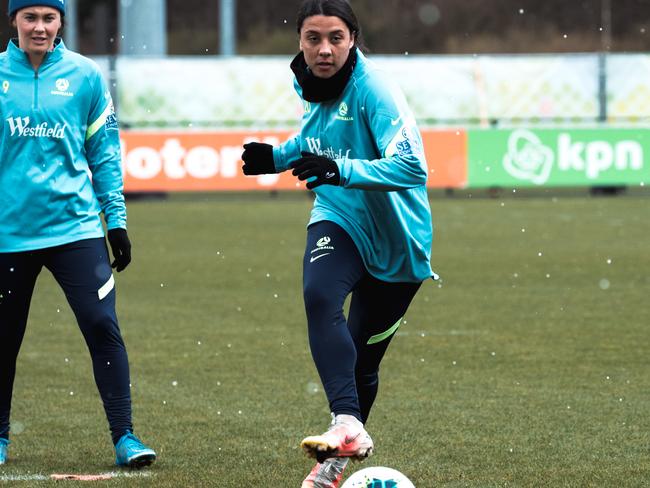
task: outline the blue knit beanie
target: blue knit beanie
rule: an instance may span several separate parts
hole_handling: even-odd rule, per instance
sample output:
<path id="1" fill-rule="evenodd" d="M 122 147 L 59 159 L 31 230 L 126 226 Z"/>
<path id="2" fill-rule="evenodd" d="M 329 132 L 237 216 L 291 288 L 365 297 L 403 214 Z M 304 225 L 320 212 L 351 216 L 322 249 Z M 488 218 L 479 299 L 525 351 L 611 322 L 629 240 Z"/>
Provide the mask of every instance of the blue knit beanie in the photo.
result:
<path id="1" fill-rule="evenodd" d="M 9 0 L 8 5 L 8 14 L 10 17 L 16 13 L 19 10 L 26 7 L 37 6 L 45 6 L 52 7 L 58 9 L 61 13 L 61 15 L 65 15 L 65 0 Z"/>

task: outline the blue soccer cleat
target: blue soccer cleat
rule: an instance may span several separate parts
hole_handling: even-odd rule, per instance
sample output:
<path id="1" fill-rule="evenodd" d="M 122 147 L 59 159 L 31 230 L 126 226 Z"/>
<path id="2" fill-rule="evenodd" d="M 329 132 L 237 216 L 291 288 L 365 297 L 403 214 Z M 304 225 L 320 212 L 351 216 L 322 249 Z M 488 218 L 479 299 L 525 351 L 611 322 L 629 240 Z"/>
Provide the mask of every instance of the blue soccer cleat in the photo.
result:
<path id="1" fill-rule="evenodd" d="M 7 460 L 8 450 L 8 446 L 11 442 L 9 440 L 4 438 L 0 438 L 0 465 L 1 465 L 5 464 Z"/>
<path id="2" fill-rule="evenodd" d="M 142 468 L 148 466 L 154 462 L 156 458 L 156 453 L 150 448 L 143 443 L 131 432 L 128 432 L 121 437 L 115 447 L 116 455 L 116 465 L 132 468 Z"/>

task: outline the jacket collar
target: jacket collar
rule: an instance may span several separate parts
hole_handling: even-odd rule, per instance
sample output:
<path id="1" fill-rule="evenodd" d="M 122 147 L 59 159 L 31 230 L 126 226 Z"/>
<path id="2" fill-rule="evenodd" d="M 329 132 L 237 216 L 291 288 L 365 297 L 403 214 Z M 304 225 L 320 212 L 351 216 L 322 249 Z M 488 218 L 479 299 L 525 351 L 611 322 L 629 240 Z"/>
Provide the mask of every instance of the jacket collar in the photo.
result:
<path id="1" fill-rule="evenodd" d="M 306 101 L 318 103 L 323 102 L 327 102 L 338 98 L 346 87 L 356 65 L 358 56 L 357 47 L 352 47 L 345 63 L 337 73 L 330 78 L 326 79 L 315 77 L 305 62 L 303 53 L 301 52 L 294 58 L 291 64 L 291 68 L 295 75 L 298 83 L 302 89 L 302 96 Z"/>
<path id="2" fill-rule="evenodd" d="M 21 64 L 33 69 L 29 57 L 25 51 L 18 46 L 18 38 L 11 38 L 8 44 L 7 51 L 10 59 L 17 61 Z M 57 37 L 54 42 L 54 46 L 52 51 L 47 52 L 39 69 L 40 70 L 50 64 L 52 64 L 61 59 L 66 48 L 63 40 L 59 37 Z"/>

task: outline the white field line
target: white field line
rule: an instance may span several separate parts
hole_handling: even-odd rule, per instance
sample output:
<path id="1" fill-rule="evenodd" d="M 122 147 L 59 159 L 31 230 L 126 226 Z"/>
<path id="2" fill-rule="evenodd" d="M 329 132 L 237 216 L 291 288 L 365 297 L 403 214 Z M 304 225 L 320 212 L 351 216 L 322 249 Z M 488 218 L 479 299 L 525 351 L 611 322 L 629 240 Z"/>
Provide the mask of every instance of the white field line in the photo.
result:
<path id="1" fill-rule="evenodd" d="M 0 475 L 0 481 L 4 482 L 17 481 L 33 481 L 48 480 L 49 476 L 35 474 L 31 475 Z"/>
<path id="2" fill-rule="evenodd" d="M 26 475 L 0 475 L 0 482 L 23 481 L 43 481 L 52 479 L 50 475 L 36 474 L 30 474 Z M 150 477 L 154 474 L 148 471 L 140 472 L 123 472 L 108 472 L 100 473 L 100 475 L 107 475 L 113 478 L 145 478 Z"/>

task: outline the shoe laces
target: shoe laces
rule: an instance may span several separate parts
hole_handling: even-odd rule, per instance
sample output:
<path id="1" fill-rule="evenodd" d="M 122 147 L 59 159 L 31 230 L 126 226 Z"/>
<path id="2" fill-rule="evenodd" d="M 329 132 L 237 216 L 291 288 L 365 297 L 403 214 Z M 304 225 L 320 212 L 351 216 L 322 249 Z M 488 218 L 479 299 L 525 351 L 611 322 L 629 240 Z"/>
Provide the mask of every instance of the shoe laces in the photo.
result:
<path id="1" fill-rule="evenodd" d="M 143 445 L 141 441 L 131 432 L 127 431 L 121 438 L 118 444 L 119 445 L 123 447 L 133 447 L 134 445 L 141 446 Z"/>

